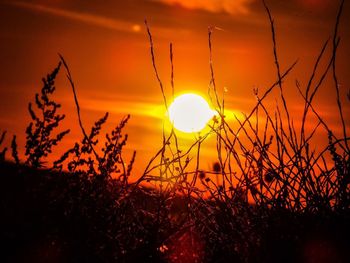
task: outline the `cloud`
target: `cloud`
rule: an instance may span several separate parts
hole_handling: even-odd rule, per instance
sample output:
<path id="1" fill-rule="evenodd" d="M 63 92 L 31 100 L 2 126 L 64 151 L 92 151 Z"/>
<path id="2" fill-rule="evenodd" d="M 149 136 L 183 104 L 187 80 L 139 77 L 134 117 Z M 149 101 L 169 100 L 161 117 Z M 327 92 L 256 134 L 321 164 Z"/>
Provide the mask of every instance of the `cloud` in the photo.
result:
<path id="1" fill-rule="evenodd" d="M 189 9 L 200 9 L 208 11 L 215 13 L 224 12 L 231 14 L 245 14 L 249 13 L 249 9 L 248 5 L 254 0 L 153 0 L 155 1 L 170 5 L 175 5 L 177 4 Z"/>
<path id="2" fill-rule="evenodd" d="M 111 100 L 103 98 L 104 99 L 97 99 L 83 98 L 79 99 L 81 108 L 87 110 L 100 112 L 106 112 L 115 113 L 124 115 L 127 108 L 127 113 L 133 116 L 150 117 L 156 119 L 163 119 L 165 115 L 165 108 L 163 104 L 159 103 L 150 102 L 144 101 L 137 101 L 137 98 L 128 96 L 119 96 Z M 69 97 L 68 99 L 70 101 Z"/>
<path id="3" fill-rule="evenodd" d="M 22 8 L 38 12 L 43 13 L 49 14 L 65 18 L 81 22 L 92 25 L 114 30 L 129 32 L 133 32 L 135 33 L 140 32 L 141 28 L 140 25 L 120 20 L 113 19 L 102 16 L 95 15 L 87 13 L 80 12 L 67 10 L 59 8 L 51 7 L 43 5 L 28 3 L 19 1 L 17 2 L 9 2 L 9 4 Z"/>

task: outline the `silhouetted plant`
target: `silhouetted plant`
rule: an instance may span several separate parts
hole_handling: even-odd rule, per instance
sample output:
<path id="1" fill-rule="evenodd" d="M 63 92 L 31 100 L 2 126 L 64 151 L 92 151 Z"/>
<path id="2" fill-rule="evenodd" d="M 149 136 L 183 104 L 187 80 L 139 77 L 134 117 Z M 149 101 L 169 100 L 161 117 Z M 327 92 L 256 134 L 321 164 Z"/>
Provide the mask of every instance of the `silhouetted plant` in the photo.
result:
<path id="1" fill-rule="evenodd" d="M 82 143 L 75 143 L 74 147 L 65 152 L 60 159 L 54 162 L 54 168 L 62 171 L 64 162 L 67 162 L 67 168 L 69 172 L 104 178 L 112 178 L 112 176 L 116 176 L 119 180 L 123 181 L 125 186 L 128 184 L 128 177 L 130 176 L 133 164 L 135 160 L 136 153 L 135 150 L 128 165 L 125 164 L 122 153 L 123 148 L 126 144 L 128 136 L 121 134 L 130 117 L 129 115 L 122 120 L 110 133 L 106 133 L 105 138 L 105 142 L 100 154 L 95 149 L 99 142 L 98 136 L 99 136 L 103 125 L 106 123 L 108 116 L 108 111 L 104 116 L 94 123 L 89 135 L 86 133 L 80 115 L 80 108 L 76 94 L 75 86 L 68 66 L 63 57 L 60 55 L 61 60 L 67 72 L 67 76 L 72 88 L 78 115 L 79 122 L 83 135 Z"/>
<path id="2" fill-rule="evenodd" d="M 18 148 L 16 140 L 16 135 L 14 135 L 11 143 L 12 152 L 12 156 L 16 164 L 19 165 L 20 161 L 18 155 L 18 153 L 17 148 Z"/>
<path id="3" fill-rule="evenodd" d="M 52 147 L 62 140 L 65 135 L 69 133 L 69 129 L 59 133 L 53 138 L 53 131 L 58 127 L 60 122 L 65 118 L 65 115 L 58 114 L 57 110 L 62 106 L 51 99 L 51 97 L 55 90 L 55 79 L 61 67 L 61 63 L 59 63 L 57 67 L 47 77 L 42 79 L 44 85 L 43 86 L 40 95 L 38 92 L 35 96 L 35 103 L 38 113 L 33 108 L 32 103 L 29 103 L 28 108 L 32 121 L 26 129 L 26 143 L 25 147 L 26 149 L 25 154 L 27 157 L 26 164 L 35 167 L 42 167 L 44 163 L 43 158 L 47 157 L 52 151 Z"/>
<path id="4" fill-rule="evenodd" d="M 212 130 L 207 134 L 215 134 L 217 138 L 217 152 L 218 162 L 214 162 L 213 171 L 203 171 L 199 165 L 201 145 L 207 135 L 202 135 L 186 150 L 178 149 L 176 133 L 172 130 L 167 136 L 163 135 L 163 146 L 151 160 L 142 176 L 135 184 L 139 185 L 142 181 L 154 183 L 159 188 L 161 193 L 175 191 L 188 196 L 188 221 L 184 228 L 193 224 L 211 245 L 221 244 L 209 251 L 209 254 L 226 246 L 225 252 L 230 251 L 244 261 L 248 259 L 253 250 L 259 251 L 260 241 L 269 229 L 274 228 L 267 219 L 278 214 L 287 218 L 294 215 L 299 215 L 306 219 L 312 214 L 317 214 L 324 220 L 324 215 L 348 214 L 350 197 L 349 162 L 349 153 L 347 130 L 340 101 L 340 94 L 335 65 L 337 50 L 339 43 L 338 26 L 343 8 L 344 0 L 340 5 L 336 20 L 330 57 L 319 79 L 315 77 L 328 46 L 327 40 L 317 57 L 304 93 L 298 80 L 296 86 L 305 104 L 300 131 L 295 128 L 293 118 L 289 111 L 288 103 L 284 93 L 284 80 L 293 69 L 297 62 L 292 63 L 283 73 L 278 59 L 276 34 L 272 15 L 266 3 L 263 1 L 269 20 L 272 34 L 273 55 L 278 79 L 261 95 L 254 89 L 257 103 L 250 113 L 241 118 L 235 117 L 238 128 L 234 129 L 225 117 L 224 103 L 218 96 L 212 59 L 212 39 L 213 27 L 208 29 L 209 58 L 210 74 L 209 93 L 212 102 L 216 104 L 217 115 L 209 125 Z M 336 137 L 312 104 L 315 95 L 329 74 L 333 74 L 338 109 L 343 133 L 340 138 Z M 316 151 L 312 146 L 314 135 L 322 129 L 329 134 L 329 142 L 327 148 Z M 165 88 L 157 70 L 152 36 L 146 22 L 149 39 L 152 65 L 166 105 Z M 268 110 L 266 99 L 278 87 L 282 108 L 277 105 L 274 113 Z M 305 132 L 305 125 L 309 114 L 314 115 L 318 121 L 311 131 Z M 232 252 L 233 244 L 242 245 L 236 252 Z M 170 44 L 170 59 L 172 68 L 173 49 Z M 194 159 L 194 167 L 188 165 L 190 159 Z M 174 89 L 173 78 L 171 84 L 172 94 Z M 333 165 L 329 166 L 327 161 L 333 161 Z M 296 236 L 302 236 L 298 229 Z M 247 236 L 254 237 L 248 242 Z M 330 152 L 331 158 L 326 154 Z"/>
<path id="5" fill-rule="evenodd" d="M 136 153 L 135 151 L 127 167 L 123 159 L 122 151 L 127 141 L 127 135 L 122 136 L 122 131 L 130 117 L 129 115 L 117 126 L 109 133 L 105 135 L 106 140 L 104 146 L 101 151 L 102 153 L 98 158 L 92 153 L 93 149 L 92 147 L 98 145 L 99 139 L 97 138 L 101 131 L 103 124 L 107 121 L 108 113 L 94 124 L 88 137 L 83 138 L 80 144 L 76 143 L 72 149 L 70 149 L 62 155 L 60 159 L 54 162 L 54 168 L 61 170 L 63 169 L 63 164 L 66 160 L 68 171 L 75 173 L 85 173 L 90 176 L 96 176 L 105 178 L 115 176 L 126 184 L 127 184 L 127 178 L 130 176 Z"/>
<path id="6" fill-rule="evenodd" d="M 212 36 L 214 28 L 208 28 L 209 68 L 210 72 L 209 93 L 218 113 L 209 125 L 211 129 L 207 134 L 201 134 L 188 149 L 180 149 L 176 132 L 173 128 L 168 135 L 163 131 L 162 146 L 148 163 L 143 173 L 133 183 L 129 180 L 135 158 L 135 151 L 127 165 L 124 160 L 123 151 L 128 139 L 123 130 L 131 116 L 127 116 L 101 140 L 101 131 L 108 118 L 108 113 L 94 123 L 89 133 L 85 130 L 81 117 L 77 94 L 71 73 L 63 57 L 55 70 L 44 79 L 44 88 L 35 97 L 36 112 L 29 103 L 32 121 L 27 129 L 26 164 L 34 168 L 20 167 L 15 136 L 12 141 L 11 147 L 16 166 L 9 165 L 16 177 L 4 177 L 12 187 L 1 192 L 0 199 L 20 207 L 25 212 L 15 214 L 16 220 L 11 219 L 12 208 L 1 218 L 7 226 L 21 220 L 33 223 L 35 232 L 24 225 L 25 232 L 20 229 L 12 230 L 20 237 L 26 233 L 37 239 L 60 244 L 63 251 L 69 255 L 71 261 L 118 262 L 160 261 L 195 262 L 273 262 L 300 261 L 298 249 L 316 232 L 333 238 L 333 233 L 329 234 L 327 229 L 339 236 L 345 248 L 349 243 L 350 193 L 350 156 L 346 126 L 342 110 L 335 63 L 339 39 L 337 29 L 344 1 L 342 2 L 337 16 L 331 55 L 319 79 L 315 77 L 328 46 L 328 40 L 322 47 L 304 91 L 297 80 L 296 85 L 304 104 L 300 131 L 296 129 L 284 93 L 284 80 L 295 66 L 296 62 L 283 71 L 278 60 L 277 41 L 272 14 L 263 0 L 271 27 L 274 62 L 276 66 L 277 79 L 261 94 L 256 88 L 253 92 L 258 102 L 250 113 L 236 118 L 234 127 L 225 117 L 225 103 L 220 98 L 216 85 L 212 54 Z M 55 89 L 54 82 L 62 64 L 65 68 L 71 85 L 83 138 L 53 163 L 53 169 L 49 172 L 36 169 L 43 166 L 44 159 L 69 130 L 54 136 L 53 132 L 65 117 L 56 113 L 60 106 L 50 98 Z M 313 100 L 324 79 L 332 72 L 343 134 L 338 138 L 313 106 Z M 209 135 L 216 138 L 216 160 L 210 171 L 202 169 L 200 161 L 202 144 Z M 164 86 L 157 69 L 152 35 L 146 22 L 153 68 L 167 109 L 167 100 Z M 321 129 L 328 134 L 328 146 L 320 150 L 313 149 L 313 137 Z M 266 100 L 275 89 L 279 89 L 279 104 L 271 113 L 268 109 Z M 173 47 L 170 43 L 171 88 L 174 95 Z M 318 121 L 311 131 L 305 130 L 305 125 L 311 113 Z M 202 251 L 196 251 L 177 245 L 181 241 Z M 18 176 L 23 172 L 34 175 L 29 177 Z M 6 136 L 4 131 L 0 138 L 0 146 Z M 0 157 L 4 158 L 6 147 Z"/>
<path id="7" fill-rule="evenodd" d="M 0 162 L 4 162 L 5 160 L 6 153 L 7 151 L 7 147 L 4 147 L 0 152 Z M 0 146 L 1 146 L 5 139 L 6 135 L 6 131 L 4 131 L 1 133 L 0 140 Z"/>

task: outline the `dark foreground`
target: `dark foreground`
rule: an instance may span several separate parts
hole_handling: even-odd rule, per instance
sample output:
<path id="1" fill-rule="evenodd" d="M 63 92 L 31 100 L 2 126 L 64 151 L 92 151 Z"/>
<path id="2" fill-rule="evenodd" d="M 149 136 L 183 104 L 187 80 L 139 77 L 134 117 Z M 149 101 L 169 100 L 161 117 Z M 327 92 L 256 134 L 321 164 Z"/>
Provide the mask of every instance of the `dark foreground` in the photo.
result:
<path id="1" fill-rule="evenodd" d="M 217 204 L 218 210 L 214 216 L 210 215 L 211 219 L 216 218 L 215 224 L 221 229 L 210 229 L 210 224 L 202 224 L 196 221 L 195 215 L 187 215 L 186 199 L 177 197 L 170 200 L 150 190 L 136 190 L 126 195 L 125 189 L 112 179 L 90 178 L 77 175 L 36 170 L 3 162 L 0 167 L 0 190 L 1 209 L 0 224 L 1 262 L 349 262 L 350 234 L 349 210 L 342 213 L 322 211 L 312 214 L 296 214 L 284 210 L 264 212 L 258 207 L 247 207 L 243 210 L 237 210 L 237 214 L 228 213 L 224 204 Z"/>

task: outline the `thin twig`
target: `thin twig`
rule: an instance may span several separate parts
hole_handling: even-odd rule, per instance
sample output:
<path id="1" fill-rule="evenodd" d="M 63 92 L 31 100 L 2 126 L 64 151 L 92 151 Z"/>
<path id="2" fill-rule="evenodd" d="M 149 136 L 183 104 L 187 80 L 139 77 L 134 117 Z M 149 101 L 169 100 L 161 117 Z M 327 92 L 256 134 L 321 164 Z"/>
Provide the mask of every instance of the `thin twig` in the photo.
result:
<path id="1" fill-rule="evenodd" d="M 87 141 L 93 152 L 95 156 L 97 161 L 100 162 L 100 160 L 99 156 L 95 150 L 84 128 L 81 117 L 80 112 L 80 107 L 79 105 L 75 87 L 72 76 L 70 72 L 70 70 L 64 58 L 61 54 L 58 54 L 65 68 L 67 73 L 67 77 L 69 81 L 72 88 L 75 103 L 78 117 L 79 125 L 83 134 L 84 137 Z"/>

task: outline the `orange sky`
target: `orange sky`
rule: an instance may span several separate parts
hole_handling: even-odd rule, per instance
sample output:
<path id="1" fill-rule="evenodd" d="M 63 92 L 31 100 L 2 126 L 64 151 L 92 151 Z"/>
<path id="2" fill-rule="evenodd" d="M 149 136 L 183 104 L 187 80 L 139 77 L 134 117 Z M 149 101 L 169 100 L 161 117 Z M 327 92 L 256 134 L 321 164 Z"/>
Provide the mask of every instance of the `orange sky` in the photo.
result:
<path id="1" fill-rule="evenodd" d="M 62 53 L 70 66 L 77 89 L 84 123 L 87 128 L 107 110 L 111 113 L 107 128 L 111 128 L 125 115 L 130 113 L 132 117 L 126 130 L 129 134 L 128 149 L 136 149 L 138 153 L 136 172 L 142 171 L 145 163 L 158 149 L 162 141 L 162 116 L 155 114 L 157 109 L 162 109 L 162 96 L 153 73 L 149 51 L 149 44 L 143 21 L 147 18 L 153 34 L 159 71 L 169 96 L 170 86 L 169 43 L 174 43 L 175 86 L 176 92 L 191 90 L 206 94 L 210 78 L 208 61 L 207 26 L 215 26 L 221 30 L 214 30 L 213 41 L 214 64 L 218 87 L 221 91 L 227 86 L 226 103 L 229 110 L 248 113 L 255 100 L 252 93 L 254 86 L 264 91 L 276 78 L 271 42 L 270 28 L 265 11 L 260 0 L 191 0 L 148 0 L 108 1 L 58 0 L 8 1 L 0 0 L 0 130 L 7 130 L 9 135 L 17 134 L 20 146 L 24 145 L 24 132 L 28 121 L 27 104 L 41 87 L 41 78 L 51 71 L 58 61 L 57 53 Z M 279 55 L 282 69 L 286 69 L 294 60 L 299 59 L 299 63 L 286 82 L 285 87 L 291 109 L 298 113 L 303 105 L 295 87 L 296 78 L 304 85 L 311 72 L 313 63 L 325 40 L 331 36 L 339 1 L 329 0 L 295 0 L 287 1 L 269 0 L 268 4 L 275 18 Z M 341 42 L 338 55 L 338 74 L 342 95 L 347 93 L 350 83 L 350 30 L 349 26 L 350 5 L 346 2 L 340 30 Z M 62 73 L 58 79 L 56 99 L 63 104 L 63 112 L 68 115 L 64 125 L 73 129 L 71 133 L 62 144 L 69 148 L 77 138 L 81 138 L 71 90 Z M 339 128 L 333 86 L 325 84 L 315 101 L 320 113 L 327 119 L 335 130 Z M 345 107 L 346 116 L 350 116 L 349 102 Z M 272 106 L 276 96 L 277 92 L 271 98 Z"/>

